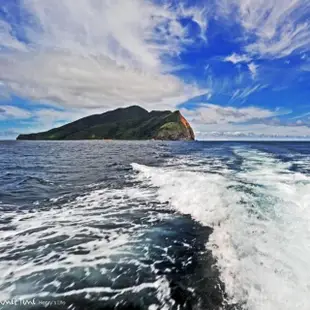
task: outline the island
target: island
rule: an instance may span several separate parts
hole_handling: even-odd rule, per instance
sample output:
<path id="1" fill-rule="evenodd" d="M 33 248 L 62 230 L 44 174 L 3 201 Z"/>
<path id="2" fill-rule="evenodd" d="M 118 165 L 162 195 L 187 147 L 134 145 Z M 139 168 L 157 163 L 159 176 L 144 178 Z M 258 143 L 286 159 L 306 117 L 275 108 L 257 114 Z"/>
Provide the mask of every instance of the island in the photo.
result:
<path id="1" fill-rule="evenodd" d="M 149 112 L 143 108 L 138 106 L 131 106 L 124 108 L 120 108 L 100 114 L 88 116 L 54 129 L 43 132 L 27 134 L 22 134 L 17 137 L 17 140 L 84 140 L 95 139 L 118 140 L 169 140 L 178 141 L 176 140 L 188 141 L 195 140 L 194 132 L 188 122 L 179 111 L 153 111 Z"/>

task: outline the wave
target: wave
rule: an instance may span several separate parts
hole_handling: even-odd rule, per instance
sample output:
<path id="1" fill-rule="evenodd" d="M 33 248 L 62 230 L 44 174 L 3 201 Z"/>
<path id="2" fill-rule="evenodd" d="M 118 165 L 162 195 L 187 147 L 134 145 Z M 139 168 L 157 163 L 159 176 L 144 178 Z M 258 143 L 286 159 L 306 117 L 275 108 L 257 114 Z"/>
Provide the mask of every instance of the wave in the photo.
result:
<path id="1" fill-rule="evenodd" d="M 221 279 L 224 283 L 231 302 L 243 304 L 245 309 L 257 310 L 280 309 L 310 309 L 310 275 L 308 271 L 310 266 L 310 177 L 303 173 L 291 170 L 292 163 L 284 162 L 266 152 L 235 147 L 234 156 L 238 163 L 238 167 L 230 168 L 229 163 L 223 161 L 221 166 L 217 157 L 213 162 L 196 157 L 186 156 L 164 167 L 151 167 L 134 163 L 132 167 L 137 173 L 137 179 L 154 188 L 160 201 L 168 201 L 170 207 L 184 214 L 189 214 L 202 224 L 213 228 L 207 247 L 211 249 L 217 260 L 217 266 L 221 273 Z"/>
<path id="2" fill-rule="evenodd" d="M 0 281 L 1 297 L 6 298 L 13 296 L 28 298 L 35 296 L 55 296 L 69 294 L 67 285 L 71 284 L 71 290 L 79 292 L 79 279 L 95 277 L 90 271 L 99 266 L 97 278 L 101 279 L 116 261 L 119 265 L 123 259 L 134 262 L 137 258 L 132 249 L 151 221 L 156 221 L 156 215 L 155 208 L 141 208 L 146 198 L 152 200 L 151 195 L 146 190 L 131 188 L 122 190 L 110 189 L 95 190 L 61 206 L 55 205 L 46 210 L 26 210 L 8 209 L 3 213 L 0 228 L 5 227 L 1 232 L 0 243 Z M 170 217 L 168 213 L 160 213 L 161 218 Z M 59 288 L 59 278 L 65 287 Z M 92 288 L 83 287 L 83 291 L 92 290 Z M 115 289 L 115 294 L 121 291 Z"/>

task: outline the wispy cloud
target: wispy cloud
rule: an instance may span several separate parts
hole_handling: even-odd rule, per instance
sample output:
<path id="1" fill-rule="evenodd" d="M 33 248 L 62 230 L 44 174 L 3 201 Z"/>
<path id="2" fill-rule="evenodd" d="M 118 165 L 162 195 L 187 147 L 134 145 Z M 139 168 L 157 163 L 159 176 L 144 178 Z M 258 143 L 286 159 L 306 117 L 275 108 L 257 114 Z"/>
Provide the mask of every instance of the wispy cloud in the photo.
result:
<path id="1" fill-rule="evenodd" d="M 233 64 L 237 64 L 242 63 L 247 64 L 247 66 L 251 74 L 253 79 L 256 77 L 257 73 L 258 65 L 256 65 L 253 61 L 252 63 L 252 58 L 248 55 L 244 54 L 240 55 L 235 53 L 231 54 L 231 55 L 224 57 L 223 61 L 226 62 L 230 62 Z"/>
<path id="2" fill-rule="evenodd" d="M 310 5 L 309 1 L 299 0 L 236 0 L 229 1 L 225 0 L 220 0 L 218 4 L 218 12 L 222 17 L 233 18 L 237 23 L 241 25 L 244 31 L 244 50 L 248 55 L 266 58 L 282 58 L 296 52 L 304 52 L 310 50 L 310 25 L 308 19 L 310 11 Z"/>
<path id="3" fill-rule="evenodd" d="M 66 106 L 95 107 L 109 108 L 132 103 L 148 104 L 174 98 L 179 99 L 180 93 L 187 98 L 202 92 L 194 86 L 188 85 L 176 77 L 165 72 L 167 67 L 171 67 L 172 61 L 188 45 L 205 34 L 207 27 L 206 12 L 198 7 L 181 5 L 175 6 L 167 4 L 163 5 L 141 0 L 121 0 L 107 1 L 70 0 L 59 2 L 29 0 L 21 3 L 24 5 L 19 9 L 21 14 L 26 14 L 31 21 L 26 25 L 21 25 L 26 36 L 25 40 L 20 40 L 7 22 L 1 21 L 0 40 L 3 51 L 0 56 L 0 79 L 9 91 L 21 96 L 39 101 L 59 103 Z M 189 33 L 187 26 L 180 21 L 182 17 L 189 19 L 199 27 L 196 33 Z"/>
<path id="4" fill-rule="evenodd" d="M 295 116 L 291 118 L 292 120 L 297 119 L 301 119 L 306 117 L 310 117 L 310 112 L 305 112 L 307 113 L 303 113 L 299 115 Z"/>
<path id="5" fill-rule="evenodd" d="M 0 130 L 0 137 L 7 138 L 15 138 L 18 134 L 23 133 L 29 133 L 34 132 L 45 131 L 57 126 L 73 121 L 90 114 L 96 113 L 100 113 L 100 110 L 79 109 L 61 110 L 50 108 L 44 108 L 32 110 L 32 111 L 14 106 L 4 105 L 0 105 L 0 121 L 8 120 L 11 127 L 4 130 Z M 13 123 L 12 121 L 17 121 Z"/>
<path id="6" fill-rule="evenodd" d="M 230 106 L 224 107 L 219 105 L 211 104 L 201 104 L 195 111 L 191 111 L 184 109 L 183 111 L 185 115 L 195 123 L 206 124 L 219 124 L 238 123 L 242 123 L 251 121 L 256 120 L 260 120 L 276 116 L 283 113 L 279 111 L 271 111 L 271 110 L 254 107 L 249 107 L 239 108 Z"/>
<path id="7" fill-rule="evenodd" d="M 234 75 L 229 77 L 223 76 L 220 77 L 213 73 L 211 69 L 208 69 L 206 82 L 205 83 L 206 88 L 209 90 L 209 97 L 219 95 L 223 95 L 228 98 L 226 104 L 240 99 L 244 101 L 248 99 L 254 93 L 259 92 L 268 86 L 262 79 L 258 79 L 258 66 L 253 63 L 253 65 L 247 64 L 246 70 L 239 72 L 239 71 Z M 250 66 L 250 68 L 247 67 Z"/>
<path id="8" fill-rule="evenodd" d="M 196 132 L 199 139 L 236 139 L 240 138 L 247 139 L 264 139 L 269 138 L 273 139 L 278 138 L 285 138 L 289 139 L 296 138 L 305 138 L 310 139 L 310 128 L 307 126 L 297 126 L 275 125 L 262 124 L 258 123 L 252 124 L 238 124 L 233 123 L 229 124 L 226 124 L 220 127 L 214 124 L 198 125 L 195 126 Z"/>
<path id="9" fill-rule="evenodd" d="M 28 111 L 24 109 L 19 108 L 14 106 L 4 105 L 0 105 L 0 120 L 13 119 L 27 119 L 31 117 L 31 113 Z"/>
<path id="10" fill-rule="evenodd" d="M 247 55 L 245 54 L 241 55 L 234 53 L 224 58 L 225 63 L 226 62 L 230 62 L 234 64 L 245 62 L 246 63 L 251 61 L 251 58 Z"/>
<path id="11" fill-rule="evenodd" d="M 207 103 L 202 103 L 197 109 L 193 110 L 182 109 L 182 113 L 190 120 L 199 139 L 213 139 L 258 138 L 284 138 L 303 137 L 310 138 L 310 127 L 304 122 L 289 121 L 286 119 L 281 120 L 282 116 L 290 114 L 290 110 L 277 109 L 273 110 L 269 109 L 250 106 L 245 107 L 223 106 Z"/>
<path id="12" fill-rule="evenodd" d="M 256 65 L 256 64 L 252 62 L 253 63 L 249 63 L 248 66 L 248 68 L 252 75 L 253 79 L 256 77 L 257 73 L 258 65 Z"/>
<path id="13" fill-rule="evenodd" d="M 263 89 L 267 86 L 262 84 L 258 84 L 252 83 L 254 84 L 245 87 L 241 89 L 237 89 L 231 98 L 231 102 L 232 101 L 236 99 L 247 99 L 250 95 Z"/>

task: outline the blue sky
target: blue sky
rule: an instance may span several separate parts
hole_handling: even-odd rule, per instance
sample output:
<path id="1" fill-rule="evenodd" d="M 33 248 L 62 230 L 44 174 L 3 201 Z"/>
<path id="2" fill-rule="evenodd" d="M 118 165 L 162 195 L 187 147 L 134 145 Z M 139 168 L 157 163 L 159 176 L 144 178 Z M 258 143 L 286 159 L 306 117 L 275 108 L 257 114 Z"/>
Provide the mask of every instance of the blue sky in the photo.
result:
<path id="1" fill-rule="evenodd" d="M 14 139 L 17 134 L 46 130 L 84 116 L 138 103 L 147 109 L 180 109 L 192 124 L 199 139 L 274 138 L 310 138 L 310 2 L 302 0 L 207 0 L 202 1 L 124 0 L 66 0 L 62 1 L 42 0 L 0 0 L 0 139 Z"/>

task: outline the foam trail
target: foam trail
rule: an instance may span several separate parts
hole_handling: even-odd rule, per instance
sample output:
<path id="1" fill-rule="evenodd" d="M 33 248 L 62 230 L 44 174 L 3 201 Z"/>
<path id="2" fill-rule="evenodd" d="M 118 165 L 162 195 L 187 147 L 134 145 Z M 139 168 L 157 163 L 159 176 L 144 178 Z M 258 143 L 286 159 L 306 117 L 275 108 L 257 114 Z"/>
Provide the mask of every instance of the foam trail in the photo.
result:
<path id="1" fill-rule="evenodd" d="M 22 212 L 14 209 L 3 214 L 2 219 L 7 229 L 1 232 L 0 243 L 0 283 L 1 299 L 8 299 L 16 296 L 23 298 L 69 296 L 85 292 L 105 292 L 118 294 L 130 291 L 136 292 L 148 286 L 141 285 L 119 290 L 108 287 L 74 289 L 78 286 L 80 278 L 84 279 L 91 276 L 91 270 L 98 269 L 97 276 L 101 280 L 107 272 L 111 274 L 112 263 L 116 261 L 119 265 L 123 263 L 142 268 L 142 264 L 131 248 L 138 242 L 138 237 L 149 226 L 149 222 L 156 220 L 156 214 L 153 210 L 143 209 L 143 219 L 139 220 L 138 214 L 145 199 L 152 200 L 152 194 L 146 190 L 133 188 L 115 189 L 111 190 L 107 188 L 93 191 L 61 206 L 53 205 L 45 210 L 26 210 Z M 165 277 L 160 277 L 156 283 L 147 284 L 155 290 L 160 290 L 160 284 L 165 285 Z M 65 275 L 73 282 L 69 285 L 61 283 L 57 279 L 63 279 Z M 60 283 L 65 288 L 61 289 L 61 293 L 53 293 L 52 287 L 59 288 Z M 160 298 L 170 299 L 168 290 L 163 298 L 158 292 Z M 112 274 L 113 282 L 119 275 Z M 161 218 L 165 218 L 165 214 L 160 214 Z M 54 198 L 53 203 L 58 202 Z"/>
<path id="2" fill-rule="evenodd" d="M 173 166 L 158 168 L 136 164 L 132 164 L 133 169 L 139 172 L 136 177 L 157 189 L 159 199 L 163 201 L 169 201 L 171 207 L 176 209 L 182 213 L 188 214 L 205 225 L 213 227 L 214 231 L 207 246 L 211 248 L 218 261 L 218 266 L 228 294 L 233 302 L 243 303 L 245 309 L 255 310 L 294 309 L 310 309 L 310 275 L 308 271 L 310 266 L 310 179 L 308 175 L 290 170 L 290 164 L 285 163 L 264 152 L 235 148 L 235 156 L 242 159 L 239 170 L 233 169 L 227 170 L 225 163 L 221 169 L 217 163 L 218 173 L 214 173 L 211 162 L 204 164 L 208 167 L 202 167 L 202 172 L 194 171 L 185 165 L 178 166 L 178 162 Z M 201 159 L 191 158 L 191 165 L 196 161 Z M 181 157 L 181 163 L 185 162 Z"/>

